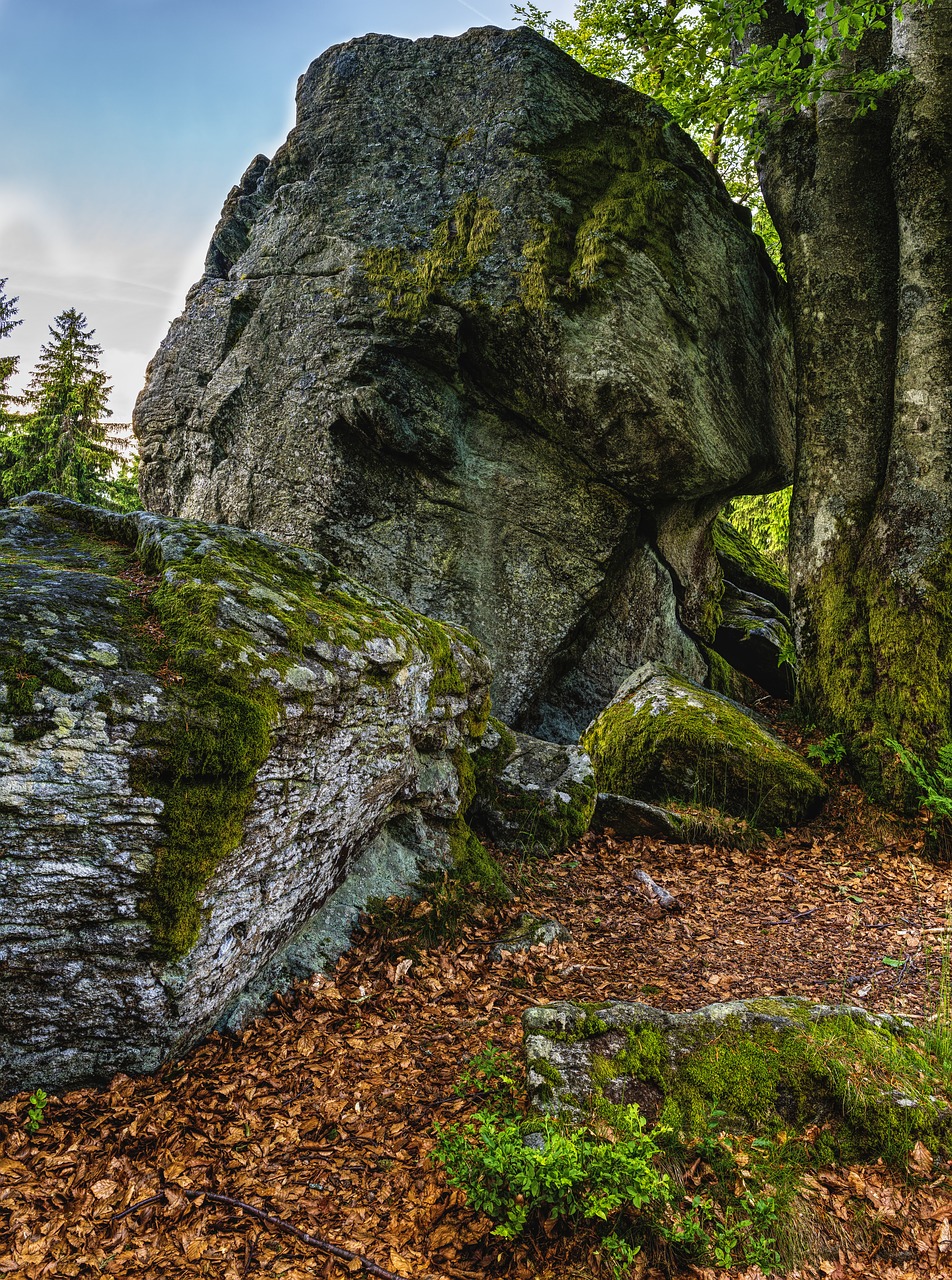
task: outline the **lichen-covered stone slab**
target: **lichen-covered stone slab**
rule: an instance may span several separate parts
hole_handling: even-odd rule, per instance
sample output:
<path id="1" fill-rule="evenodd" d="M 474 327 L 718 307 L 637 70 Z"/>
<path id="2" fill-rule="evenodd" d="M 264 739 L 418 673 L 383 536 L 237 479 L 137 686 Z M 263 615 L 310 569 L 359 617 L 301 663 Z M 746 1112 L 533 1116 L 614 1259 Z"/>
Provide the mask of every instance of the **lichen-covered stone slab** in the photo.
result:
<path id="1" fill-rule="evenodd" d="M 595 806 L 597 790 L 591 760 L 578 746 L 555 744 L 513 731 L 492 719 L 480 746 L 475 751 L 476 792 L 470 815 L 476 828 L 504 849 L 544 854 L 560 853 L 589 829 Z"/>
<path id="2" fill-rule="evenodd" d="M 572 742 L 644 657 L 664 661 L 703 681 L 707 666 L 694 641 L 711 642 L 718 619 L 707 528 L 728 495 L 787 483 L 792 457 L 792 364 L 780 280 L 713 168 L 660 106 L 620 83 L 592 76 L 536 32 L 488 28 L 416 42 L 374 34 L 330 49 L 312 64 L 298 85 L 296 126 L 271 160 L 258 156 L 226 201 L 201 277 L 151 364 L 135 413 L 145 502 L 155 511 L 252 527 L 320 550 L 344 570 L 421 612 L 464 626 L 483 641 L 495 668 L 494 704 L 505 722 L 552 740 Z"/>
<path id="3" fill-rule="evenodd" d="M 472 794 L 471 754 L 488 716 L 489 664 L 476 642 L 353 583 L 317 554 L 239 530 L 140 514 L 114 515 L 47 495 L 33 495 L 0 514 L 0 1054 L 0 1091 L 41 1085 L 48 1090 L 115 1073 L 155 1069 L 225 1018 L 241 1021 L 283 984 L 339 955 L 366 896 L 405 891 L 421 864 L 446 865 L 472 838 L 459 812 Z M 361 891 L 347 892 L 354 871 Z"/>
<path id="4" fill-rule="evenodd" d="M 769 829 L 794 824 L 814 812 L 826 796 L 826 785 L 806 761 L 769 731 L 764 721 L 730 700 L 697 685 L 671 670 L 647 663 L 632 674 L 603 713 L 589 727 L 579 744 L 590 754 L 600 791 L 664 804 L 667 800 L 707 807 Z"/>
<path id="5" fill-rule="evenodd" d="M 684 1140 L 699 1139 L 716 1116 L 716 1128 L 770 1134 L 784 1128 L 790 1136 L 809 1125 L 833 1123 L 846 1132 L 839 1140 L 856 1153 L 898 1155 L 914 1135 L 948 1135 L 951 1116 L 948 1099 L 932 1093 L 919 1051 L 902 1052 L 900 1046 L 915 1030 L 907 1021 L 845 1005 L 827 1006 L 789 997 L 714 1003 L 693 1011 L 669 1012 L 638 1002 L 608 1001 L 592 1006 L 560 1002 L 528 1009 L 522 1017 L 530 1103 L 536 1111 L 582 1120 L 600 1105 L 637 1105 L 650 1124 L 659 1123 Z"/>

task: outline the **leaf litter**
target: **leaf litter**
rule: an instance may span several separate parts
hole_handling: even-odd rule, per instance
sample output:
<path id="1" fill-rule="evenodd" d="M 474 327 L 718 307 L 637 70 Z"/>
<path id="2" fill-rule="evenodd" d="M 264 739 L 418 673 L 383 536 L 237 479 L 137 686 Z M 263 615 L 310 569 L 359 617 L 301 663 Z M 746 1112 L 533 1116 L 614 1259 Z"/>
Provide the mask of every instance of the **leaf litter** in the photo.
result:
<path id="1" fill-rule="evenodd" d="M 456 940 L 417 950 L 366 921 L 333 974 L 302 982 L 238 1035 L 217 1033 L 160 1073 L 50 1097 L 40 1131 L 25 1133 L 26 1093 L 0 1103 L 0 1276 L 21 1279 L 117 1276 L 146 1280 L 332 1277 L 364 1273 L 363 1258 L 390 1274 L 426 1280 L 568 1280 L 593 1274 L 583 1253 L 549 1224 L 535 1237 L 509 1243 L 491 1235 L 491 1221 L 470 1211 L 430 1160 L 434 1121 L 451 1122 L 473 1106 L 453 1091 L 461 1071 L 486 1042 L 519 1053 L 523 1009 L 553 1000 L 639 999 L 674 1011 L 728 998 L 789 994 L 922 1018 L 935 999 L 940 947 L 949 918 L 952 874 L 924 857 L 919 828 L 892 822 L 845 782 L 816 822 L 747 850 L 588 834 L 563 855 L 545 860 L 504 860 L 518 896 L 497 910 L 478 904 Z M 878 1166 L 823 1170 L 805 1188 L 832 1220 L 846 1221 L 859 1203 L 876 1229 L 861 1246 L 845 1232 L 837 1254 L 795 1275 L 836 1280 L 865 1276 L 887 1280 L 952 1275 L 952 1175 L 924 1148 L 916 1148 L 909 1179 Z M 489 948 L 504 926 L 526 911 L 554 917 L 571 930 L 572 940 L 489 961 Z M 335 1258 L 224 1201 L 242 1203 L 356 1257 Z M 675 1274 L 757 1280 L 760 1271 L 695 1268 Z M 667 1274 L 641 1257 L 632 1274 L 643 1280 Z M 648 879 L 676 898 L 680 911 L 664 910 Z"/>

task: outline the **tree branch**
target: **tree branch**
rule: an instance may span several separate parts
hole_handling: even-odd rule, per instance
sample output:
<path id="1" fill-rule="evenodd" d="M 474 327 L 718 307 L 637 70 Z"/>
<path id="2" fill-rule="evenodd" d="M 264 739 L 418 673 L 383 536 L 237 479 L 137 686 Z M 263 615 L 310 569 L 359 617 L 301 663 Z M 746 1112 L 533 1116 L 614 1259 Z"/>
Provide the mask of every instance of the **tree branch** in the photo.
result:
<path id="1" fill-rule="evenodd" d="M 358 1261 L 367 1274 L 387 1280 L 404 1280 L 394 1273 L 351 1251 L 323 1240 L 278 1217 L 238 1199 L 204 1190 L 189 1190 L 177 1188 L 190 1201 L 206 1201 L 239 1210 L 280 1231 L 292 1235 L 303 1242 L 344 1262 Z M 118 1221 L 139 1209 L 165 1200 L 167 1195 L 164 1191 L 136 1203 L 119 1213 L 112 1215 L 112 1221 Z"/>

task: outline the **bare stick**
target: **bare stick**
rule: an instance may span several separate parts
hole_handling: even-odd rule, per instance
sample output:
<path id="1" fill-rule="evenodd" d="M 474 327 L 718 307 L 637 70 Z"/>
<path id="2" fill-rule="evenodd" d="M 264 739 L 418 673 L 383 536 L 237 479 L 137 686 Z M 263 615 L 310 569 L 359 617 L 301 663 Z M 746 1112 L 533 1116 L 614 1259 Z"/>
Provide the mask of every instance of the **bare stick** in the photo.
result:
<path id="1" fill-rule="evenodd" d="M 237 1209 L 336 1258 L 346 1262 L 358 1261 L 367 1274 L 387 1280 L 403 1280 L 394 1273 L 347 1249 L 334 1245 L 296 1227 L 290 1223 L 238 1199 L 208 1191 L 179 1189 L 189 1201 L 202 1200 Z M 165 1200 L 165 1192 L 160 1193 L 132 1205 L 120 1213 L 113 1215 L 113 1220 L 119 1220 L 138 1209 Z"/>
<path id="2" fill-rule="evenodd" d="M 644 870 L 636 870 L 634 874 L 636 879 L 642 883 L 656 899 L 662 911 L 674 913 L 681 912 L 683 908 L 679 900 L 659 885 Z"/>

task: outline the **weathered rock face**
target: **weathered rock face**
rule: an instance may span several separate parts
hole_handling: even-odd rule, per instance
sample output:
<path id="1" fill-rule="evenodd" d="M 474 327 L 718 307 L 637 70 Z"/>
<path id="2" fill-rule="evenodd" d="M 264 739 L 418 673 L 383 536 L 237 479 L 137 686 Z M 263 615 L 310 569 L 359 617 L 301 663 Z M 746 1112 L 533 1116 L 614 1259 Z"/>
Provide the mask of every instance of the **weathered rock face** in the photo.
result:
<path id="1" fill-rule="evenodd" d="M 577 746 L 555 744 L 511 731 L 492 718 L 481 743 L 473 755 L 477 787 L 470 814 L 475 829 L 506 849 L 545 854 L 563 851 L 588 829 L 594 812 L 597 793 L 591 759 Z"/>
<path id="2" fill-rule="evenodd" d="M 726 495 L 783 484 L 792 459 L 791 364 L 776 275 L 711 166 L 659 106 L 619 83 L 594 78 L 537 33 L 483 28 L 454 39 L 405 40 L 372 35 L 332 49 L 314 62 L 298 86 L 297 125 L 271 161 L 259 156 L 227 199 L 201 278 L 154 359 L 135 413 L 145 503 L 157 511 L 251 527 L 319 548 L 342 568 L 422 612 L 466 626 L 484 642 L 495 668 L 494 705 L 505 721 L 560 741 L 572 741 L 642 657 L 664 660 L 703 680 L 706 667 L 692 639 L 713 640 L 717 618 L 708 526 Z"/>
<path id="3" fill-rule="evenodd" d="M 671 670 L 645 663 L 629 677 L 605 711 L 589 726 L 580 744 L 591 756 L 599 791 L 649 801 L 673 801 L 713 808 L 769 829 L 792 824 L 816 812 L 826 795 L 826 787 L 819 775 L 795 752 L 769 731 L 765 721 L 724 697 L 700 687 Z"/>
<path id="4" fill-rule="evenodd" d="M 241 1019 L 290 979 L 317 968 L 344 949 L 359 904 L 406 888 L 422 864 L 447 865 L 472 840 L 459 809 L 473 788 L 469 752 L 484 729 L 490 669 L 476 642 L 357 586 L 319 556 L 258 535 L 142 514 L 117 516 L 45 495 L 33 495 L 0 516 L 0 1091 L 41 1084 L 48 1089 L 113 1073 L 153 1069 L 225 1018 Z"/>

